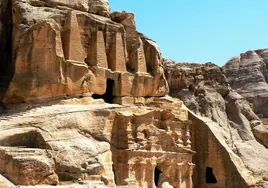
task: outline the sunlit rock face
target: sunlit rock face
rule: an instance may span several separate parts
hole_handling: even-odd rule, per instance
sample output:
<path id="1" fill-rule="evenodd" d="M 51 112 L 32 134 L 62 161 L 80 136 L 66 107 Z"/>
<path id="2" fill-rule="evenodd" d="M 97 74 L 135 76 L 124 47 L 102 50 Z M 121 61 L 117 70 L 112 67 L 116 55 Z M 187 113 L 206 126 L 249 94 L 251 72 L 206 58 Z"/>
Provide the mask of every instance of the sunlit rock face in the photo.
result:
<path id="1" fill-rule="evenodd" d="M 1 97 L 5 114 L 0 115 L 0 186 L 32 186 L 39 185 L 75 187 L 178 187 L 191 188 L 193 170 L 195 166 L 192 162 L 192 157 L 195 152 L 191 149 L 190 132 L 191 121 L 188 121 L 188 111 L 183 106 L 181 101 L 167 97 L 168 87 L 164 74 L 161 51 L 156 43 L 137 31 L 133 13 L 123 12 L 110 12 L 109 2 L 102 0 L 77 0 L 73 1 L 57 0 L 3 0 L 1 4 L 0 14 L 1 22 L 1 35 L 0 52 L 3 59 L 0 66 L 1 76 Z"/>
<path id="2" fill-rule="evenodd" d="M 0 7 L 0 114 L 0 187 L 27 187 L 43 185 L 49 187 L 59 186 L 64 187 L 149 187 L 176 188 L 209 187 L 245 187 L 265 184 L 264 180 L 267 176 L 267 150 L 261 143 L 267 143 L 267 135 L 263 126 L 244 98 L 231 89 L 226 78 L 218 67 L 210 63 L 204 66 L 188 65 L 167 65 L 156 42 L 137 31 L 134 14 L 126 12 L 111 12 L 108 0 L 0 0 Z M 192 110 L 188 115 L 188 109 L 181 100 Z M 166 96 L 169 91 L 174 98 Z M 195 114 L 211 118 L 206 119 Z"/>
<path id="3" fill-rule="evenodd" d="M 232 88 L 236 89 L 238 93 L 244 96 L 252 105 L 253 110 L 259 117 L 264 118 L 268 118 L 268 67 L 267 69 L 268 61 L 268 49 L 262 49 L 254 51 L 249 51 L 242 53 L 238 56 L 233 58 L 226 63 L 223 67 L 224 71 L 229 82 Z"/>
<path id="4" fill-rule="evenodd" d="M 16 185 L 58 185 L 62 184 L 76 187 L 76 183 L 86 186 L 115 187 L 119 186 L 134 187 L 160 187 L 167 184 L 171 187 L 182 187 L 191 188 L 193 170 L 195 166 L 192 162 L 192 155 L 196 153 L 191 150 L 190 131 L 191 121 L 188 120 L 188 111 L 183 108 L 181 101 L 166 97 L 146 99 L 146 106 L 125 106 L 105 103 L 101 100 L 95 100 L 91 98 L 59 100 L 56 104 L 53 100 L 49 106 L 41 106 L 26 111 L 10 112 L 0 117 L 0 173 L 9 179 L 5 183 L 10 181 Z"/>
<path id="5" fill-rule="evenodd" d="M 107 91 L 118 103 L 124 101 L 124 97 L 144 97 L 163 96 L 167 93 L 168 87 L 163 73 L 161 52 L 156 43 L 136 31 L 135 23 L 133 14 L 124 12 L 116 12 L 111 14 L 109 5 L 107 1 L 91 1 L 87 0 L 67 1 L 60 1 L 14 0 L 7 3 L 9 6 L 3 6 L 5 11 L 14 10 L 8 15 L 12 16 L 13 20 L 3 19 L 4 24 L 12 24 L 13 34 L 9 41 L 12 45 L 11 54 L 13 60 L 8 63 L 12 65 L 10 69 L 14 74 L 10 83 L 7 88 L 7 92 L 4 98 L 4 103 L 15 103 L 50 98 L 61 97 L 67 95 L 82 95 L 87 94 L 104 95 Z M 8 29 L 3 34 L 7 35 Z M 3 46 L 8 42 L 3 41 Z M 6 75 L 10 79 L 10 75 Z"/>
<path id="6" fill-rule="evenodd" d="M 198 153 L 193 157 L 193 161 L 196 165 L 194 176 L 194 184 L 198 187 L 216 186 L 221 187 L 247 187 L 263 181 L 268 174 L 267 141 L 267 129 L 260 120 L 260 119 L 253 111 L 247 100 L 241 95 L 231 88 L 225 75 L 223 69 L 212 63 L 201 64 L 189 63 L 180 63 L 165 59 L 164 64 L 165 73 L 170 89 L 170 95 L 177 98 L 181 99 L 184 103 L 191 111 L 189 119 L 193 121 L 191 132 L 192 137 L 192 148 Z M 237 74 L 236 77 L 241 76 Z"/>

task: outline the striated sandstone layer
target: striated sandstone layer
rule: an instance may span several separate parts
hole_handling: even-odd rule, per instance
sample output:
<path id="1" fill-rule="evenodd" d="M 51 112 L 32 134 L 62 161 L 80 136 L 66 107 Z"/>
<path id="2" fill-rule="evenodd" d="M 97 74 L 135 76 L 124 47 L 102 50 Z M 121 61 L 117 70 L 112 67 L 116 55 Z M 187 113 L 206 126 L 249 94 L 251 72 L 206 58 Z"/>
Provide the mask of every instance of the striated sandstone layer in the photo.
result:
<path id="1" fill-rule="evenodd" d="M 198 153 L 194 156 L 193 160 L 196 165 L 196 170 L 194 174 L 194 180 L 196 187 L 205 187 L 210 186 L 205 175 L 208 169 L 213 169 L 214 174 L 217 181 L 213 186 L 224 187 L 247 187 L 250 185 L 254 185 L 256 181 L 261 181 L 268 176 L 268 160 L 267 155 L 268 151 L 264 133 L 259 130 L 265 129 L 258 116 L 252 110 L 245 98 L 240 95 L 230 87 L 222 69 L 214 64 L 208 63 L 203 65 L 191 63 L 177 63 L 166 59 L 164 64 L 165 68 L 165 73 L 170 89 L 170 95 L 181 99 L 184 103 L 191 111 L 190 119 L 194 122 L 191 130 L 193 149 Z M 202 142 L 202 147 L 199 143 Z"/>
<path id="2" fill-rule="evenodd" d="M 223 67 L 226 76 L 232 88 L 236 90 L 240 94 L 244 96 L 252 105 L 253 110 L 259 117 L 264 118 L 268 118 L 268 57 L 268 49 L 260 49 L 262 50 L 248 51 L 239 55 L 241 56 L 234 57 L 226 63 Z"/>

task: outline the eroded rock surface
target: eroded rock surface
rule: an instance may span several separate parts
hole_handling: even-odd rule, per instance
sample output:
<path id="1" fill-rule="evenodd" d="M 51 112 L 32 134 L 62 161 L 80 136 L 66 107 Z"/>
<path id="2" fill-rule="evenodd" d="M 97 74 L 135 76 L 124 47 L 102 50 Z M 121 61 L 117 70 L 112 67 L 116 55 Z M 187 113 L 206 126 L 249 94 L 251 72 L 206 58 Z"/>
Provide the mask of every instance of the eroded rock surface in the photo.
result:
<path id="1" fill-rule="evenodd" d="M 191 123 L 188 119 L 188 111 L 182 108 L 182 102 L 169 98 L 153 98 L 146 101 L 147 107 L 125 106 L 106 104 L 102 102 L 87 104 L 75 104 L 68 100 L 61 104 L 36 108 L 23 112 L 15 113 L 11 111 L 6 115 L 1 116 L 0 127 L 0 173 L 4 175 L 16 185 L 30 185 L 47 184 L 51 185 L 64 184 L 70 181 L 82 181 L 85 185 L 89 181 L 98 181 L 109 187 L 120 186 L 139 187 L 149 187 L 160 186 L 166 182 L 175 187 L 183 186 L 188 188 L 192 187 L 192 175 L 194 166 L 191 162 L 192 156 L 195 152 L 191 150 L 190 133 L 190 127 Z M 162 172 L 155 177 L 155 168 Z M 90 98 L 82 101 L 90 101 Z"/>
<path id="2" fill-rule="evenodd" d="M 266 184 L 268 161 L 266 145 L 267 136 L 265 127 L 251 109 L 245 98 L 230 88 L 226 78 L 216 65 L 209 63 L 205 65 L 187 64 L 176 64 L 167 60 L 163 60 L 160 48 L 155 42 L 137 31 L 134 14 L 126 12 L 111 12 L 108 0 L 0 0 L 0 99 L 5 105 L 1 103 L 0 130 L 0 187 L 18 186 L 25 187 L 49 187 L 57 185 L 64 187 L 178 187 L 182 188 L 201 187 L 236 187 L 261 186 Z M 182 99 L 187 107 L 180 100 L 165 96 L 169 90 L 172 96 Z M 191 111 L 189 116 L 192 122 L 188 119 L 188 107 Z M 256 53 L 264 53 L 262 58 L 265 59 L 265 51 Z"/>
<path id="3" fill-rule="evenodd" d="M 259 117 L 264 118 L 268 118 L 268 67 L 267 69 L 268 63 L 268 49 L 261 49 L 263 50 L 249 51 L 240 54 L 240 56 L 235 57 L 228 61 L 223 67 L 224 71 L 229 82 L 232 88 L 236 90 L 239 94 L 243 95 L 252 105 L 254 111 Z"/>
<path id="4" fill-rule="evenodd" d="M 206 168 L 212 168 L 217 180 L 218 187 L 245 187 L 248 185 L 254 185 L 255 177 L 260 181 L 267 176 L 268 162 L 267 154 L 268 152 L 265 142 L 265 134 L 258 130 L 263 128 L 259 117 L 254 113 L 246 99 L 230 87 L 226 78 L 221 68 L 211 63 L 203 64 L 177 63 L 169 60 L 165 60 L 165 74 L 170 87 L 170 95 L 179 98 L 184 101 L 185 105 L 193 112 L 190 118 L 193 122 L 192 136 L 193 148 L 198 153 L 194 157 L 193 161 L 197 165 L 196 169 L 198 174 L 194 179 L 196 184 L 201 187 L 206 186 L 205 177 L 199 176 L 206 173 Z M 212 120 L 210 124 L 208 120 L 197 117 L 196 113 L 200 116 L 207 117 Z M 228 178 L 228 174 L 235 174 L 235 170 L 239 174 Z M 205 146 L 200 148 L 200 140 Z M 241 182 L 240 186 L 231 183 L 235 183 Z"/>
<path id="5" fill-rule="evenodd" d="M 94 94 L 96 98 L 106 94 L 112 98 L 105 101 L 110 103 L 114 98 L 118 102 L 122 101 L 124 97 L 145 97 L 164 96 L 167 92 L 168 88 L 164 75 L 161 52 L 156 43 L 136 31 L 134 18 L 134 14 L 123 12 L 117 12 L 110 15 L 110 8 L 107 1 L 95 0 L 59 1 L 17 0 L 5 1 L 2 6 L 5 11 L 3 15 L 7 14 L 11 15 L 10 11 L 12 10 L 12 19 L 8 20 L 3 17 L 3 23 L 13 28 L 13 35 L 10 41 L 3 40 L 2 46 L 5 51 L 10 50 L 13 58 L 9 62 L 14 75 L 4 98 L 4 103 L 14 103 L 44 99 L 49 98 L 62 97 L 66 95 L 72 96 L 81 95 L 90 95 Z M 1 32 L 3 36 L 7 35 L 11 32 L 6 29 Z M 11 77 L 7 75 L 3 78 L 7 81 Z M 7 48 L 12 44 L 12 49 Z"/>

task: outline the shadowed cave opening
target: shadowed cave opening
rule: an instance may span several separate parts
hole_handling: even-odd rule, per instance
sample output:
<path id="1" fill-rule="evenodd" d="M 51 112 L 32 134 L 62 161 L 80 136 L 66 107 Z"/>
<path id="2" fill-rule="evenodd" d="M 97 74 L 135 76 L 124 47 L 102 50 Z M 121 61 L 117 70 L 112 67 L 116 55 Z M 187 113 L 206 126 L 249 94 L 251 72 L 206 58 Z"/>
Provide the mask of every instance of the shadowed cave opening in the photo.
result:
<path id="1" fill-rule="evenodd" d="M 5 139 L 0 141 L 0 145 L 3 146 L 15 147 L 28 148 L 47 149 L 51 149 L 45 141 L 42 135 L 37 131 L 30 131 L 28 132 L 22 133 L 13 135 L 8 137 Z"/>
<path id="2" fill-rule="evenodd" d="M 0 54 L 1 58 L 0 69 L 0 100 L 1 102 L 3 98 L 12 79 L 14 73 L 15 67 L 14 60 L 13 62 L 12 55 L 12 37 L 13 29 L 12 8 L 12 1 L 10 0 L 3 1 L 1 0 L 0 13 Z"/>
<path id="3" fill-rule="evenodd" d="M 217 180 L 214 174 L 213 173 L 213 168 L 209 167 L 207 167 L 206 170 L 206 183 L 212 184 L 216 184 L 217 182 Z"/>
<path id="4" fill-rule="evenodd" d="M 157 166 L 154 171 L 154 182 L 156 187 L 157 187 L 160 179 L 160 176 L 162 172 Z"/>
<path id="5" fill-rule="evenodd" d="M 92 98 L 95 99 L 102 99 L 107 103 L 113 104 L 114 94 L 114 80 L 108 79 L 107 80 L 106 84 L 107 82 L 106 92 L 102 95 L 98 95 L 96 94 L 92 95 Z"/>

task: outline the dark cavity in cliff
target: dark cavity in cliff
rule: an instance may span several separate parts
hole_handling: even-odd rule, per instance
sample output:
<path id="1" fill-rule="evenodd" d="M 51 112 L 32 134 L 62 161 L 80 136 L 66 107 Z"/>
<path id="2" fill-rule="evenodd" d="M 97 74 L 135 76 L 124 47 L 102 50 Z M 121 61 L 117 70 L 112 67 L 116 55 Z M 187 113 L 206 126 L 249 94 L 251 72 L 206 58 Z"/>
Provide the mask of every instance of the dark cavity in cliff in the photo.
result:
<path id="1" fill-rule="evenodd" d="M 12 9 L 12 4 L 11 0 L 1 0 L 0 5 L 0 57 L 0 100 L 1 102 L 3 98 L 10 82 L 14 73 L 14 64 L 12 56 L 12 36 L 13 30 Z"/>

